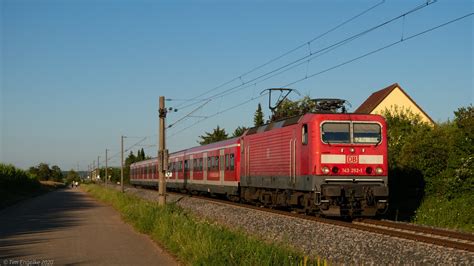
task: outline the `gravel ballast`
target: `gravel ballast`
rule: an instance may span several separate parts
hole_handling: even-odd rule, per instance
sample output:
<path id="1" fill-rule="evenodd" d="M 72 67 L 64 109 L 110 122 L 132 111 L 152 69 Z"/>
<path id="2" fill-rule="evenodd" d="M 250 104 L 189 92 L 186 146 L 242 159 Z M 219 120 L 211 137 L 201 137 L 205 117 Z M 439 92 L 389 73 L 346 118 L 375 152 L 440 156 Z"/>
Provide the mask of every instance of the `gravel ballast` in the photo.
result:
<path id="1" fill-rule="evenodd" d="M 202 218 L 213 220 L 230 228 L 239 229 L 256 236 L 266 241 L 273 241 L 291 246 L 314 258 L 318 257 L 327 259 L 333 263 L 368 264 L 378 265 L 383 264 L 423 264 L 474 265 L 474 253 L 403 239 L 327 224 L 274 214 L 257 210 L 222 204 L 191 197 L 171 194 L 167 196 L 167 202 L 173 202 L 196 215 Z M 158 191 L 127 187 L 126 192 L 151 201 L 158 201 Z"/>

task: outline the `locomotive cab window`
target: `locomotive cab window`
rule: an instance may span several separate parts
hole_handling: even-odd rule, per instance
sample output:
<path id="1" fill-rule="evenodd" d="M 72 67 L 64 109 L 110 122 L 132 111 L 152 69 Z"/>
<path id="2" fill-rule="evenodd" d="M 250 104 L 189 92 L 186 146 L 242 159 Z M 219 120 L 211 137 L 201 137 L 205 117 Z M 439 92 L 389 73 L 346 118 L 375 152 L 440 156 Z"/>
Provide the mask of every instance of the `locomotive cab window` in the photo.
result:
<path id="1" fill-rule="evenodd" d="M 381 140 L 381 128 L 379 124 L 373 123 L 353 123 L 353 137 L 354 143 L 368 143 L 375 144 L 380 142 Z"/>
<path id="2" fill-rule="evenodd" d="M 323 142 L 328 143 L 350 143 L 351 139 L 350 138 L 350 124 L 346 122 L 327 122 L 322 125 L 322 138 Z"/>
<path id="3" fill-rule="evenodd" d="M 308 143 L 308 125 L 306 124 L 305 123 L 302 127 L 302 143 L 303 145 L 307 145 Z"/>

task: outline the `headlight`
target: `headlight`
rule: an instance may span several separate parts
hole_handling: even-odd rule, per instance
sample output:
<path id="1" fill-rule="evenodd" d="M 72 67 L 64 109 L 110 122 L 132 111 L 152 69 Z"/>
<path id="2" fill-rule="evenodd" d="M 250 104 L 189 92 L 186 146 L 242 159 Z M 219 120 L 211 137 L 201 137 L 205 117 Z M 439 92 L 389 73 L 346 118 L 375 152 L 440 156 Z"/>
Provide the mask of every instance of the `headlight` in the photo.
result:
<path id="1" fill-rule="evenodd" d="M 325 167 L 322 167 L 322 170 L 323 174 L 327 174 L 331 171 L 330 170 L 327 166 L 323 166 Z"/>
<path id="2" fill-rule="evenodd" d="M 383 173 L 383 169 L 379 167 L 377 167 L 376 170 L 376 174 L 380 175 L 381 174 Z"/>

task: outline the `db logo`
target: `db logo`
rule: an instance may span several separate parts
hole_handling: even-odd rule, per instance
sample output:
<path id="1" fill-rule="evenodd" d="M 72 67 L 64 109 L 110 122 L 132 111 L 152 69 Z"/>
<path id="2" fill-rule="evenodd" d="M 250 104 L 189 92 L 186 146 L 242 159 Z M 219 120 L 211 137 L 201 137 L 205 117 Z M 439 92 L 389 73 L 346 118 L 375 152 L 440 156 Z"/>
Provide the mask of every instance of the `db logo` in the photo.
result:
<path id="1" fill-rule="evenodd" d="M 355 164 L 358 163 L 358 155 L 347 155 L 346 159 L 347 163 Z"/>

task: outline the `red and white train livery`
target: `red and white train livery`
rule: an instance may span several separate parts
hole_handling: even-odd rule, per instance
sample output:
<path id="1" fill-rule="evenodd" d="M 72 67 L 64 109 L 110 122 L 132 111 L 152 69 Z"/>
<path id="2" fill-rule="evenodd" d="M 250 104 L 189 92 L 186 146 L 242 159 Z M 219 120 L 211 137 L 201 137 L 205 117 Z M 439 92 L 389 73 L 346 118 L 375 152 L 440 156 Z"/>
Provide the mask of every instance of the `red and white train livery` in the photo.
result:
<path id="1" fill-rule="evenodd" d="M 249 129 L 240 137 L 179 151 L 169 155 L 167 187 L 172 189 L 225 195 L 230 199 L 276 207 L 284 207 L 312 213 L 318 213 L 328 216 L 373 216 L 386 210 L 388 203 L 388 180 L 386 124 L 382 116 L 376 115 L 337 113 L 308 113 L 303 115 L 269 123 L 265 125 Z M 158 186 L 157 159 L 131 164 L 131 183 L 135 185 L 150 186 Z"/>

